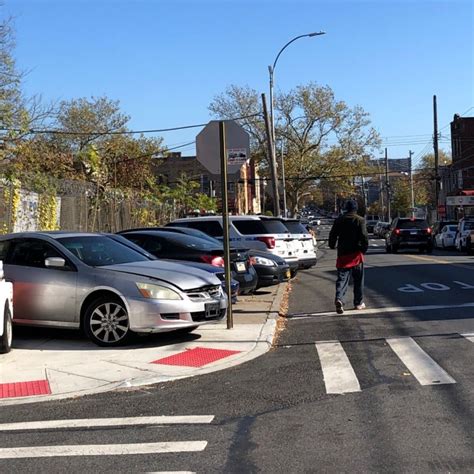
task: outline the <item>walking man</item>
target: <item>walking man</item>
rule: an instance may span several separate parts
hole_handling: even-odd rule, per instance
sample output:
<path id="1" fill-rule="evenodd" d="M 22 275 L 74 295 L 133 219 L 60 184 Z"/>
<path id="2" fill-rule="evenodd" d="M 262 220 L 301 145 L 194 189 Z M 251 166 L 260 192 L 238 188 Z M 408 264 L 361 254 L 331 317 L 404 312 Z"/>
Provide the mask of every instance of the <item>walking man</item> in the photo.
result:
<path id="1" fill-rule="evenodd" d="M 337 242 L 337 260 L 336 262 L 337 274 L 335 304 L 337 314 L 344 314 L 344 299 L 349 283 L 351 275 L 353 280 L 354 288 L 354 309 L 359 310 L 366 308 L 363 298 L 364 274 L 364 255 L 368 248 L 368 237 L 365 220 L 356 213 L 357 209 L 357 202 L 353 200 L 348 200 L 345 205 L 345 213 L 336 219 L 331 229 L 329 237 L 329 247 L 334 250 Z"/>

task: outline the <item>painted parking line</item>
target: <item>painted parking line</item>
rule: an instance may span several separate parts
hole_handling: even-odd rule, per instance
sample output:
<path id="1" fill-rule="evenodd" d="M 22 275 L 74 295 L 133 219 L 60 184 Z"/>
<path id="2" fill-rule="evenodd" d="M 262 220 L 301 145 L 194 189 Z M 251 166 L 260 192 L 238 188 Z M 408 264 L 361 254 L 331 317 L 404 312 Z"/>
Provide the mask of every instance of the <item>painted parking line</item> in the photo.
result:
<path id="1" fill-rule="evenodd" d="M 470 333 L 468 334 L 461 334 L 461 336 L 462 336 L 470 341 L 474 343 L 474 333 Z"/>
<path id="2" fill-rule="evenodd" d="M 203 451 L 207 445 L 207 441 L 179 441 L 175 442 L 140 443 L 128 444 L 92 445 L 74 445 L 52 446 L 35 446 L 12 448 L 0 448 L 0 459 L 36 458 L 53 457 L 88 456 L 148 454 L 192 452 Z"/>
<path id="3" fill-rule="evenodd" d="M 328 394 L 340 394 L 356 392 L 360 392 L 361 390 L 357 377 L 347 356 L 341 344 L 336 341 L 315 342 L 315 344 L 321 365 L 326 390 Z"/>
<path id="4" fill-rule="evenodd" d="M 94 428 L 93 427 L 129 426 L 146 425 L 159 425 L 182 424 L 204 424 L 213 422 L 214 416 L 146 416 L 142 417 L 111 418 L 95 419 L 81 419 L 59 420 L 53 420 L 26 422 L 10 423 L 0 424 L 0 432 L 7 431 L 30 430 L 55 429 Z"/>
<path id="5" fill-rule="evenodd" d="M 393 338 L 385 339 L 395 353 L 421 385 L 429 385 L 452 384 L 457 382 L 443 369 L 410 337 L 404 337 L 400 338 Z"/>

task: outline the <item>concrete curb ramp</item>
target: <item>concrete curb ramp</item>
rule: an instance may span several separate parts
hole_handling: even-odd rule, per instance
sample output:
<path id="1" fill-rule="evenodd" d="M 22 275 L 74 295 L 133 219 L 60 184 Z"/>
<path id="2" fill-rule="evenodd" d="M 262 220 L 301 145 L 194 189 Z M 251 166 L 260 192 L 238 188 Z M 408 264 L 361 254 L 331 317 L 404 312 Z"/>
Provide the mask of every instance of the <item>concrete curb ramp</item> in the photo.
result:
<path id="1" fill-rule="evenodd" d="M 158 336 L 144 339 L 144 344 L 112 349 L 99 348 L 85 339 L 72 339 L 15 338 L 12 352 L 1 356 L 0 387 L 0 406 L 62 399 L 136 387 L 175 380 L 218 371 L 244 363 L 265 353 L 270 349 L 275 332 L 278 313 L 287 283 L 261 290 L 257 295 L 241 297 L 234 307 L 234 328 L 228 331 L 225 321 L 215 325 L 202 326 L 188 336 L 172 340 Z"/>

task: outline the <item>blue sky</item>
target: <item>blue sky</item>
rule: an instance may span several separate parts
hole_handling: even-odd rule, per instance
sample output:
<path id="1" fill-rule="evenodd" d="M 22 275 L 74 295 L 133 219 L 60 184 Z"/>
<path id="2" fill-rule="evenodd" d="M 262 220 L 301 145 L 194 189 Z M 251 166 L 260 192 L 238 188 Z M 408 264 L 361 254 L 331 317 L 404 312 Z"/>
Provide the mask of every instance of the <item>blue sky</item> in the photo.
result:
<path id="1" fill-rule="evenodd" d="M 29 71 L 23 86 L 27 94 L 41 94 L 46 101 L 105 95 L 120 102 L 123 111 L 131 116 L 130 127 L 134 129 L 154 129 L 207 122 L 211 118 L 207 108 L 213 98 L 231 84 L 250 87 L 268 94 L 268 66 L 285 43 L 296 35 L 322 30 L 327 31 L 325 36 L 300 39 L 288 47 L 279 59 L 275 72 L 275 88 L 286 92 L 298 85 L 313 82 L 332 87 L 337 98 L 351 105 L 360 105 L 370 114 L 373 126 L 378 130 L 391 157 L 406 157 L 409 149 L 415 151 L 415 162 L 425 151 L 432 152 L 431 137 L 433 129 L 432 98 L 436 93 L 438 101 L 438 120 L 442 135 L 440 146 L 449 151 L 449 123 L 455 113 L 474 116 L 474 36 L 473 2 L 469 0 L 392 1 L 218 0 L 5 0 L 3 10 L 14 17 L 17 45 L 15 53 L 19 69 Z M 161 134 L 170 148 L 193 140 L 199 129 Z M 195 154 L 194 145 L 182 149 L 183 154 Z"/>

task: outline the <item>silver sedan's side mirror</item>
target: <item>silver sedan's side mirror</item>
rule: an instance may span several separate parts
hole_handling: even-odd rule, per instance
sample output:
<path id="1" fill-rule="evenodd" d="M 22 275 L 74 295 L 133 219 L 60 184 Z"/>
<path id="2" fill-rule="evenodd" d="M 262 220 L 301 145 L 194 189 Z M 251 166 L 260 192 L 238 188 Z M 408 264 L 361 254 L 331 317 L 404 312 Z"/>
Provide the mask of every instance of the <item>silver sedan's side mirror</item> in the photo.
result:
<path id="1" fill-rule="evenodd" d="M 66 264 L 66 262 L 64 258 L 58 257 L 49 257 L 45 259 L 45 267 L 48 268 L 64 268 Z"/>

